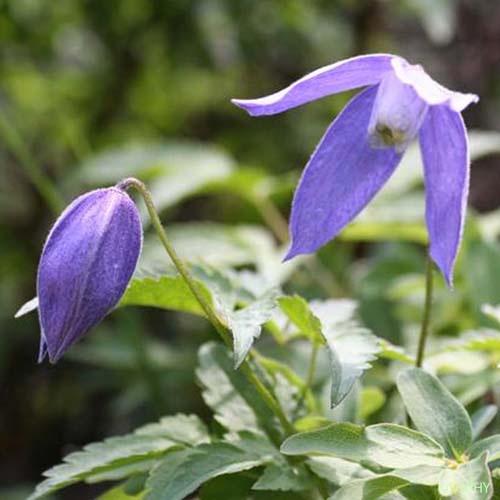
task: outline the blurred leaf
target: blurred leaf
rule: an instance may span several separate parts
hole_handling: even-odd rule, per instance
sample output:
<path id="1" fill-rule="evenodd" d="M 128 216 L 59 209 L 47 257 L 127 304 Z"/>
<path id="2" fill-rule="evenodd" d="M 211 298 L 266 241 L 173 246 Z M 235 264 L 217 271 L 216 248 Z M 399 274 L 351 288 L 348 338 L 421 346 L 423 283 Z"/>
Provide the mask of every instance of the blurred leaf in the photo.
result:
<path id="1" fill-rule="evenodd" d="M 331 455 L 357 462 L 372 461 L 383 467 L 394 468 L 408 468 L 420 465 L 440 466 L 444 464 L 444 457 L 442 448 L 433 440 L 422 434 L 404 427 L 392 424 L 379 424 L 364 428 L 350 423 L 339 423 L 314 431 L 296 434 L 285 441 L 281 448 L 282 453 L 289 455 Z"/>
<path id="2" fill-rule="evenodd" d="M 475 441 L 495 418 L 498 412 L 498 409 L 496 405 L 486 405 L 478 410 L 472 414 L 471 419 L 472 426 L 473 432 L 473 441 Z"/>
<path id="3" fill-rule="evenodd" d="M 487 500 L 491 498 L 493 494 L 493 490 L 491 476 L 486 461 L 486 453 L 474 459 L 455 468 L 449 468 L 444 470 L 441 476 L 439 484 L 439 493 L 447 497 L 452 496 L 454 500 Z"/>
<path id="4" fill-rule="evenodd" d="M 486 459 L 487 462 L 493 462 L 496 460 L 500 459 L 500 434 L 496 434 L 485 438 L 475 443 L 468 449 L 466 453 L 469 457 L 473 459 L 479 457 L 483 455 L 483 453 L 488 452 Z"/>
<path id="5" fill-rule="evenodd" d="M 469 299 L 479 313 L 483 304 L 495 303 L 500 296 L 500 267 L 498 264 L 500 261 L 500 249 L 497 243 L 486 243 L 477 241 L 470 244 L 463 257 L 462 268 L 466 278 L 466 287 Z"/>
<path id="6" fill-rule="evenodd" d="M 168 225 L 167 231 L 172 244 L 178 253 L 188 262 L 219 267 L 241 266 L 247 264 L 259 264 L 263 254 L 277 252 L 272 235 L 264 228 L 257 226 L 238 225 L 232 226 L 208 222 L 195 222 L 189 223 Z M 145 268 L 154 267 L 171 263 L 156 235 L 152 235 L 145 240 L 143 255 L 141 257 L 140 266 Z"/>
<path id="7" fill-rule="evenodd" d="M 488 304 L 484 304 L 481 309 L 481 311 L 492 319 L 500 326 L 500 305 L 492 306 L 494 305 Z M 16 316 L 17 318 L 17 313 Z"/>
<path id="8" fill-rule="evenodd" d="M 155 468 L 147 482 L 147 491 L 146 500 L 181 500 L 187 497 L 205 482 L 215 477 L 225 474 L 230 474 L 250 469 L 266 463 L 270 457 L 257 455 L 232 444 L 220 442 L 222 443 L 203 444 L 191 449 L 175 452 L 168 455 L 157 468 Z"/>
<path id="9" fill-rule="evenodd" d="M 382 390 L 377 387 L 363 387 L 361 391 L 360 411 L 360 417 L 365 420 L 374 413 L 378 411 L 384 404 L 386 399 L 385 395 Z"/>
<path id="10" fill-rule="evenodd" d="M 102 185 L 115 183 L 127 177 L 132 176 L 138 177 L 147 182 L 156 206 L 160 210 L 167 208 L 187 197 L 196 193 L 201 189 L 218 178 L 222 178 L 231 174 L 234 165 L 232 160 L 221 150 L 211 145 L 201 143 L 185 141 L 172 141 L 170 142 L 128 146 L 122 146 L 100 153 L 81 165 L 71 183 L 80 182 L 91 185 Z"/>
<path id="11" fill-rule="evenodd" d="M 400 373 L 397 379 L 397 386 L 409 415 L 416 426 L 420 431 L 432 437 L 443 446 L 449 457 L 459 458 L 472 442 L 472 429 L 470 419 L 465 409 L 437 378 L 418 368 L 413 368 Z"/>

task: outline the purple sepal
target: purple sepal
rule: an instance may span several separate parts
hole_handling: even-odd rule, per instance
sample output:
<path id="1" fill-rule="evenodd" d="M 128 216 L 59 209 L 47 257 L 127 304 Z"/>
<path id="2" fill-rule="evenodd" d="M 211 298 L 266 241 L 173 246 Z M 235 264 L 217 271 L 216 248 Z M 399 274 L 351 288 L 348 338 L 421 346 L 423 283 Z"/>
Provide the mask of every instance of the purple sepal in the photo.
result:
<path id="1" fill-rule="evenodd" d="M 134 272 L 142 246 L 142 228 L 138 210 L 131 198 L 122 190 L 113 187 L 93 191 L 79 197 L 70 204 L 58 219 L 51 231 L 44 246 L 38 269 L 37 289 L 41 335 L 39 362 L 48 354 L 51 363 L 57 362 L 68 348 L 82 337 L 106 315 L 120 300 Z"/>
<path id="2" fill-rule="evenodd" d="M 337 235 L 369 202 L 386 182 L 401 160 L 402 155 L 393 148 L 372 148 L 369 142 L 368 126 L 373 105 L 378 89 L 374 86 L 365 90 L 353 98 L 329 128 L 311 157 L 304 171 L 293 200 L 291 218 L 291 246 L 285 258 L 287 260 L 297 255 L 313 253 Z"/>

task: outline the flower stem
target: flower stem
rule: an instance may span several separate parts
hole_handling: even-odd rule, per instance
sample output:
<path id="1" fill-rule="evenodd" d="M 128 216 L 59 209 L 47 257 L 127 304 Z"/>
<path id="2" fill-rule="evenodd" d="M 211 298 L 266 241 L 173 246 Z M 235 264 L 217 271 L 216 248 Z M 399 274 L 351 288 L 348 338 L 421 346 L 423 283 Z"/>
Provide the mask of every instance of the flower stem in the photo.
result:
<path id="1" fill-rule="evenodd" d="M 421 329 L 416 360 L 416 366 L 421 367 L 423 363 L 426 342 L 429 334 L 432 304 L 433 286 L 433 263 L 429 254 L 427 255 L 426 270 L 425 303 Z"/>
<path id="2" fill-rule="evenodd" d="M 10 122 L 4 115 L 0 114 L 0 131 L 7 146 L 18 161 L 33 185 L 50 208 L 54 214 L 60 213 L 64 206 L 64 201 L 50 179 L 45 175 L 40 166 L 35 160 L 26 145 L 17 131 Z"/>
<path id="3" fill-rule="evenodd" d="M 232 348 L 232 337 L 226 326 L 222 322 L 217 315 L 212 306 L 201 292 L 196 281 L 192 276 L 188 268 L 178 255 L 168 239 L 165 231 L 162 225 L 155 207 L 150 193 L 144 183 L 134 178 L 128 178 L 118 183 L 117 188 L 125 190 L 131 187 L 135 188 L 141 195 L 144 200 L 153 226 L 161 242 L 167 253 L 199 304 L 208 319 L 227 346 Z M 254 372 L 249 364 L 245 360 L 241 365 L 240 369 L 278 419 L 284 430 L 286 435 L 296 432 L 286 416 L 280 404 Z"/>

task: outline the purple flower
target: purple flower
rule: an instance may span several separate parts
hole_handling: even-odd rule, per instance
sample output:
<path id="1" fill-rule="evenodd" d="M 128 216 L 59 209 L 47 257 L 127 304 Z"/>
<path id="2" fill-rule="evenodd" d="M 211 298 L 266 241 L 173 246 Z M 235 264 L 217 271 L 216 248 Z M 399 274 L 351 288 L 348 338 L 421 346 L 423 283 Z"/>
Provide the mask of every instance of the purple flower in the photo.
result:
<path id="1" fill-rule="evenodd" d="M 466 130 L 460 113 L 471 103 L 479 101 L 476 95 L 450 91 L 436 82 L 418 65 L 412 65 L 399 56 L 379 54 L 355 57 L 316 70 L 279 92 L 255 100 L 233 100 L 234 103 L 254 116 L 275 114 L 331 94 L 359 87 L 368 87 L 352 99 L 329 128 L 309 160 L 294 196 L 291 215 L 291 246 L 285 259 L 313 252 L 337 235 L 367 204 L 387 181 L 399 163 L 408 144 L 418 135 L 423 159 L 426 189 L 426 219 L 430 243 L 430 254 L 451 287 L 454 264 L 462 236 L 469 181 L 469 160 Z"/>
<path id="2" fill-rule="evenodd" d="M 138 210 L 129 196 L 120 189 L 113 187 L 93 191 L 80 196 L 70 204 L 58 219 L 50 232 L 44 247 L 39 265 L 37 281 L 38 306 L 41 331 L 39 362 L 48 354 L 51 363 L 57 362 L 66 350 L 101 320 L 120 300 L 134 272 L 142 245 L 142 230 Z"/>

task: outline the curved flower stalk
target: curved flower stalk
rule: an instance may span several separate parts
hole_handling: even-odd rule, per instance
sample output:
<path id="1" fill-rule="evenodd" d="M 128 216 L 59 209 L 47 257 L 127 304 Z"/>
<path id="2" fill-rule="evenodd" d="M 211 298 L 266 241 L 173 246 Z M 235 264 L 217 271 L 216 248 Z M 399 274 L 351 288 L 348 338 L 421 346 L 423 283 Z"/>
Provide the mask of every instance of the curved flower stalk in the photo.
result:
<path id="1" fill-rule="evenodd" d="M 399 56 L 383 54 L 354 57 L 314 71 L 277 93 L 253 100 L 232 99 L 233 103 L 255 116 L 276 114 L 331 94 L 361 87 L 369 87 L 352 99 L 328 129 L 307 164 L 293 199 L 290 225 L 291 243 L 286 259 L 302 254 L 312 253 L 332 239 L 366 206 L 387 181 L 399 163 L 408 145 L 414 138 L 419 137 L 424 167 L 426 190 L 426 219 L 430 243 L 430 255 L 440 269 L 451 288 L 453 279 L 453 269 L 462 236 L 469 182 L 469 157 L 467 136 L 461 113 L 469 104 L 479 101 L 477 96 L 448 90 L 433 80 L 420 65 L 412 65 Z"/>
<path id="2" fill-rule="evenodd" d="M 38 269 L 37 284 L 38 306 L 41 334 L 39 362 L 48 354 L 50 362 L 56 363 L 68 348 L 82 337 L 106 315 L 120 300 L 134 272 L 142 246 L 142 228 L 138 211 L 134 203 L 124 190 L 114 187 L 92 191 L 79 197 L 68 206 L 58 219 L 49 234 L 43 249 Z"/>

